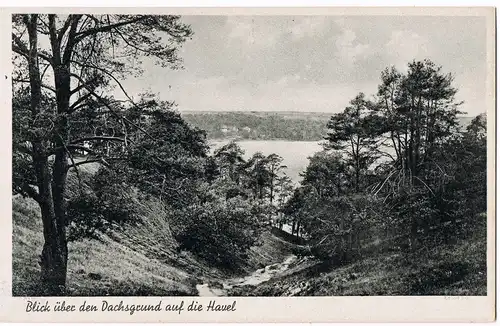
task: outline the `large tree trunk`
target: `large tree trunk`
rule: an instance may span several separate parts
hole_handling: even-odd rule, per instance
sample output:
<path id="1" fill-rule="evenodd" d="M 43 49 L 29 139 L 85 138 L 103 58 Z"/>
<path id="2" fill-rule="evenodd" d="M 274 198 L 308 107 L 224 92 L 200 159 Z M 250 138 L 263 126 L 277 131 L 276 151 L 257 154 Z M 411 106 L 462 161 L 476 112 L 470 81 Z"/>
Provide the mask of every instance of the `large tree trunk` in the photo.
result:
<path id="1" fill-rule="evenodd" d="M 44 295 L 53 296 L 64 295 L 65 291 L 68 253 L 65 228 L 65 218 L 64 195 L 67 159 L 64 147 L 60 146 L 57 152 L 52 174 L 47 155 L 47 145 L 44 140 L 36 138 L 32 140 L 33 148 L 33 161 L 39 194 L 37 200 L 41 210 L 45 243 L 41 255 L 41 289 Z M 25 21 L 29 36 L 29 48 L 28 63 L 30 80 L 31 112 L 35 120 L 41 112 L 41 78 L 38 60 L 38 36 L 37 31 L 38 15 L 25 15 Z M 54 142 L 58 145 L 63 145 L 67 121 L 63 116 L 57 123 L 58 136 Z M 58 111 L 60 114 L 60 103 L 67 108 L 69 104 L 69 100 L 64 103 L 58 101 Z M 64 96 L 69 99 L 69 82 Z M 56 79 L 56 87 L 59 86 Z"/>
<path id="2" fill-rule="evenodd" d="M 65 295 L 67 268 L 68 251 L 65 231 L 58 222 L 53 205 L 49 202 L 47 203 L 41 203 L 42 216 L 44 227 L 44 235 L 45 241 L 41 257 L 41 277 L 44 294 L 51 296 Z"/>
<path id="3" fill-rule="evenodd" d="M 51 218 L 56 226 L 51 229 L 52 232 L 50 237 L 45 239 L 45 243 L 42 256 L 43 260 L 42 269 L 42 276 L 46 278 L 45 283 L 54 291 L 51 295 L 56 295 L 63 294 L 65 289 L 67 266 L 68 252 L 66 236 L 66 208 L 64 196 L 66 187 L 67 169 L 67 154 L 64 148 L 60 148 L 56 154 L 53 170 L 52 191 L 52 197 L 54 210 L 54 214 Z M 63 126 L 67 123 L 63 117 L 59 123 Z M 55 144 L 62 145 L 62 141 Z M 60 131 L 65 129 L 62 127 Z"/>
<path id="4" fill-rule="evenodd" d="M 38 154 L 43 152 L 41 143 L 34 143 L 34 159 L 35 169 L 39 191 L 39 204 L 41 211 L 42 218 L 44 239 L 45 241 L 41 256 L 41 289 L 44 295 L 54 296 L 57 295 L 63 295 L 65 291 L 68 252 L 65 233 L 58 222 L 56 211 L 54 204 L 54 198 L 52 190 L 50 171 L 47 158 Z"/>

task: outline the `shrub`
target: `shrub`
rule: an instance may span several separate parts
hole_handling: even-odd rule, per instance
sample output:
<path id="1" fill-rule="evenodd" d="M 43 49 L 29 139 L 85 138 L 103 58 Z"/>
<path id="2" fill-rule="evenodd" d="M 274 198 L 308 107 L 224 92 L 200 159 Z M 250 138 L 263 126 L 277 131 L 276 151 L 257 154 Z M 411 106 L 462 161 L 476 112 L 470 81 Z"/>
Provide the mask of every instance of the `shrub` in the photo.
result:
<path id="1" fill-rule="evenodd" d="M 114 223 L 122 224 L 126 222 L 136 221 L 138 219 L 135 199 L 131 189 L 124 184 L 122 173 L 101 167 L 95 175 L 91 176 L 87 186 L 83 191 L 75 192 L 74 190 L 67 203 L 67 213 L 69 229 L 68 240 L 72 241 L 86 237 L 97 238 L 97 231 L 105 231 Z"/>
<path id="2" fill-rule="evenodd" d="M 239 262 L 245 258 L 246 251 L 254 244 L 264 224 L 265 212 L 259 207 L 239 198 L 233 198 L 229 200 L 220 199 L 199 204 L 194 204 L 183 209 L 171 211 L 172 227 L 175 238 L 180 243 L 181 249 L 187 249 L 215 266 L 220 266 L 227 269 L 236 269 Z"/>
<path id="3" fill-rule="evenodd" d="M 310 238 L 311 250 L 315 256 L 321 259 L 335 261 L 339 264 L 345 263 L 358 256 L 359 256 L 364 245 L 371 242 L 377 237 L 381 236 L 383 226 L 380 222 L 380 204 L 379 199 L 366 196 L 340 196 L 338 197 L 326 198 L 322 201 L 318 202 L 314 210 L 310 211 L 310 215 L 306 223 L 306 229 Z"/>

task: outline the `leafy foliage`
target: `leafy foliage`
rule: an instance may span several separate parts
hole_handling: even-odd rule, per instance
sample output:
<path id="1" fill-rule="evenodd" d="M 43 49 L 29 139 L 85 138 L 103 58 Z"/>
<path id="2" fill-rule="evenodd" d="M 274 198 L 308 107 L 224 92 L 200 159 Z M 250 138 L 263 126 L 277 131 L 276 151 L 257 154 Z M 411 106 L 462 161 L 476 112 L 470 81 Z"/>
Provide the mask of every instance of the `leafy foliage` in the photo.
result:
<path id="1" fill-rule="evenodd" d="M 156 59 L 163 67 L 179 68 L 178 48 L 192 33 L 190 27 L 182 23 L 179 16 L 121 15 L 91 15 L 75 14 L 63 16 L 31 13 L 12 15 L 12 41 L 13 63 L 16 68 L 13 75 L 13 113 L 15 130 L 13 159 L 16 172 L 13 179 L 13 192 L 32 197 L 39 204 L 43 223 L 45 241 L 41 259 L 41 278 L 48 295 L 60 295 L 65 293 L 68 255 L 66 229 L 68 225 L 67 208 L 67 182 L 69 170 L 82 165 L 99 161 L 107 164 L 107 160 L 122 159 L 113 155 L 124 153 L 124 145 L 110 146 L 109 142 L 128 143 L 130 130 L 142 130 L 122 113 L 127 107 L 136 105 L 118 81 L 127 74 L 140 72 L 140 58 L 146 56 Z M 119 86 L 127 99 L 126 104 L 108 95 L 113 86 Z M 75 155 L 90 154 L 85 162 L 76 162 Z M 79 202 L 87 209 L 96 198 L 87 198 L 87 202 Z"/>
<path id="2" fill-rule="evenodd" d="M 127 223 L 132 224 L 140 221 L 138 215 L 138 209 L 136 201 L 137 194 L 127 185 L 124 174 L 119 171 L 110 169 L 105 167 L 100 167 L 94 175 L 85 175 L 86 187 L 80 191 L 75 191 L 83 186 L 79 184 L 75 184 L 69 196 L 68 201 L 67 213 L 69 230 L 68 235 L 68 240 L 73 241 L 88 237 L 93 238 L 98 238 L 99 232 L 106 232 L 111 228 L 113 224 L 123 224 Z M 82 180 L 76 180 L 77 183 Z"/>
<path id="3" fill-rule="evenodd" d="M 173 230 L 177 240 L 181 243 L 181 247 L 189 250 L 216 266 L 228 269 L 233 269 L 246 257 L 245 253 L 257 241 L 259 232 L 264 226 L 263 222 L 265 214 L 261 207 L 239 198 L 232 198 L 228 200 L 221 199 L 199 204 L 191 205 L 179 210 L 172 212 Z"/>

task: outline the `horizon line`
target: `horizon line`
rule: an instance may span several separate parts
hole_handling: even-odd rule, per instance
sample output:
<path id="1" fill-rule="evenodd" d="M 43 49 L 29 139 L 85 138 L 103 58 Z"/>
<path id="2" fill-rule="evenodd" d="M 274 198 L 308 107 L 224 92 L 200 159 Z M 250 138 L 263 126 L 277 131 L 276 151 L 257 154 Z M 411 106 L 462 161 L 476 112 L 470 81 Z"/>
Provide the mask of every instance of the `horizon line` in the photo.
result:
<path id="1" fill-rule="evenodd" d="M 335 114 L 343 111 L 336 112 L 318 111 L 307 111 L 285 110 L 187 110 L 183 110 L 176 108 L 177 111 L 181 113 L 239 113 L 287 113 L 310 114 Z M 458 117 L 475 117 L 483 113 L 486 113 L 486 111 L 475 115 L 471 114 L 467 112 L 464 114 L 457 114 Z"/>

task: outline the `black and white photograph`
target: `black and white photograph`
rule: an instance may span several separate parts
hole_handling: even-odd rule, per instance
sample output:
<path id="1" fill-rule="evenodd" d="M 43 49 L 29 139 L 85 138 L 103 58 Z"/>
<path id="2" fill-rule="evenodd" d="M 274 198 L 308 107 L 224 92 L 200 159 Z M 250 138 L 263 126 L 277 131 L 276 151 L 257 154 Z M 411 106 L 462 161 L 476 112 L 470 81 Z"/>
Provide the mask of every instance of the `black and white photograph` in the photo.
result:
<path id="1" fill-rule="evenodd" d="M 423 15 L 289 14 L 153 14 L 74 11 L 70 13 L 15 13 L 11 15 L 12 149 L 12 297 L 297 297 L 390 296 L 489 296 L 487 242 L 491 208 L 487 148 L 492 104 L 487 18 L 483 15 Z"/>

